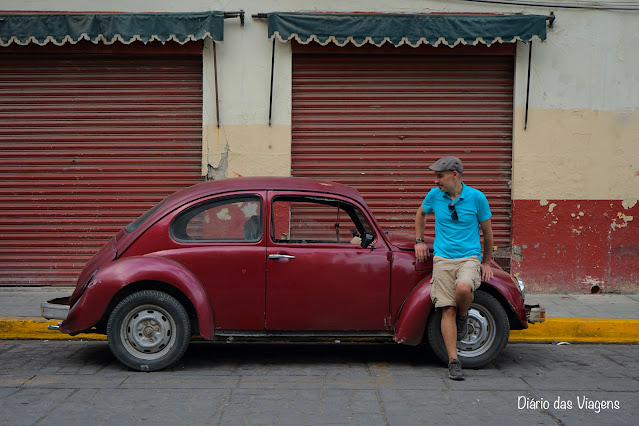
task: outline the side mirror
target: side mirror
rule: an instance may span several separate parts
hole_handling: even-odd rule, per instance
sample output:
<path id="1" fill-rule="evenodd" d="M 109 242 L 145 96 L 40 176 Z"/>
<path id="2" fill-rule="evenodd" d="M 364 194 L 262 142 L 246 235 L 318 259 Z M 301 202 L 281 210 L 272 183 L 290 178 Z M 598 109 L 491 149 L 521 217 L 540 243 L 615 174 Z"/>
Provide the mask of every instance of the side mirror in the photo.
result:
<path id="1" fill-rule="evenodd" d="M 361 242 L 361 246 L 362 248 L 366 248 L 369 247 L 372 242 L 373 242 L 375 237 L 371 234 L 366 233 L 363 237 Z"/>

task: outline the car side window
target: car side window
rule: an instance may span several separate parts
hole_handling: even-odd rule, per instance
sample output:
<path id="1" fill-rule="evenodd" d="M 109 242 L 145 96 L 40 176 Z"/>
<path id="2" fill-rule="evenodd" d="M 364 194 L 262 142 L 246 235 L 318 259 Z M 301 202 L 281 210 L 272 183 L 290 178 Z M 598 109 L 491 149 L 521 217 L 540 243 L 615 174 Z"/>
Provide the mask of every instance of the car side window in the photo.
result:
<path id="1" fill-rule="evenodd" d="M 262 211 L 260 198 L 256 196 L 243 196 L 208 201 L 197 205 L 184 211 L 174 219 L 171 225 L 171 234 L 174 239 L 184 242 L 229 242 L 238 241 L 255 242 L 262 239 Z"/>
<path id="2" fill-rule="evenodd" d="M 324 198 L 293 196 L 281 196 L 274 198 L 272 204 L 271 225 L 271 237 L 274 242 L 283 243 L 299 243 L 306 244 L 317 243 L 360 244 L 362 236 L 366 233 L 373 234 L 372 228 L 360 210 L 353 205 L 339 200 Z"/>

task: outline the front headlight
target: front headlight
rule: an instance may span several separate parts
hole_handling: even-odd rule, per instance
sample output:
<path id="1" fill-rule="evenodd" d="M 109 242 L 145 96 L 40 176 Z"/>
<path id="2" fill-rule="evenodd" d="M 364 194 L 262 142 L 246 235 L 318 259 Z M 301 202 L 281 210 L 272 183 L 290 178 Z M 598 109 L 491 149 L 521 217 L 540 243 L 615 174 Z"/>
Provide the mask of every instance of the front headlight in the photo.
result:
<path id="1" fill-rule="evenodd" d="M 515 278 L 517 282 L 523 299 L 525 300 L 525 288 L 523 280 L 518 277 Z"/>

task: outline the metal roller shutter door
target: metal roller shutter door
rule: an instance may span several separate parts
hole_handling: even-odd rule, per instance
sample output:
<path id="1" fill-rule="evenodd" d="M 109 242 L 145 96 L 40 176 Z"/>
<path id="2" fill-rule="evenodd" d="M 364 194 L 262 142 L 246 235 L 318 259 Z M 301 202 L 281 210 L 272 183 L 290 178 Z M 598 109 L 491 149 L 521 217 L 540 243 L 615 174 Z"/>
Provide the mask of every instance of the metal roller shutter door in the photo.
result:
<path id="1" fill-rule="evenodd" d="M 202 73 L 201 42 L 184 45 L 111 46 L 29 47 L 0 50 L 0 208 L 0 285 L 73 285 L 83 265 L 102 244 L 121 228 L 171 192 L 201 181 L 202 125 Z"/>
<path id="2" fill-rule="evenodd" d="M 414 213 L 433 182 L 432 173 L 426 167 L 442 156 L 457 155 L 465 164 L 464 182 L 487 194 L 492 210 L 495 243 L 500 249 L 497 256 L 508 261 L 510 250 L 510 236 L 513 98 L 514 48 L 491 49 L 479 47 L 441 50 L 430 47 L 426 49 L 379 49 L 316 47 L 295 46 L 293 57 L 292 144 L 292 175 L 328 179 L 354 186 L 361 192 L 383 227 L 392 231 L 414 233 Z M 427 234 L 435 235 L 432 222 L 428 225 Z"/>

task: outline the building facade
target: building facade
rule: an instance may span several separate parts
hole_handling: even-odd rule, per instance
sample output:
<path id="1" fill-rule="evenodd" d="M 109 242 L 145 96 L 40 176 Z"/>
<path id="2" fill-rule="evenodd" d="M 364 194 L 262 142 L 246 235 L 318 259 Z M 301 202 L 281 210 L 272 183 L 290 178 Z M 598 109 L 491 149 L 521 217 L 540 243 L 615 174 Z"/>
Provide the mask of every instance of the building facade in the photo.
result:
<path id="1" fill-rule="evenodd" d="M 639 224 L 634 218 L 639 212 L 639 55 L 636 50 L 639 4 L 612 2 L 504 2 L 400 0 L 392 3 L 369 1 L 186 1 L 179 5 L 165 0 L 129 2 L 117 0 L 96 6 L 78 1 L 32 1 L 26 6 L 0 0 L 0 213 L 0 285 L 72 285 L 82 265 L 109 236 L 171 192 L 202 180 L 254 176 L 299 176 L 335 180 L 358 188 L 384 227 L 394 232 L 412 232 L 415 210 L 433 182 L 427 166 L 443 155 L 458 155 L 466 165 L 465 182 L 487 193 L 493 212 L 496 259 L 535 291 L 636 291 L 639 286 Z"/>

